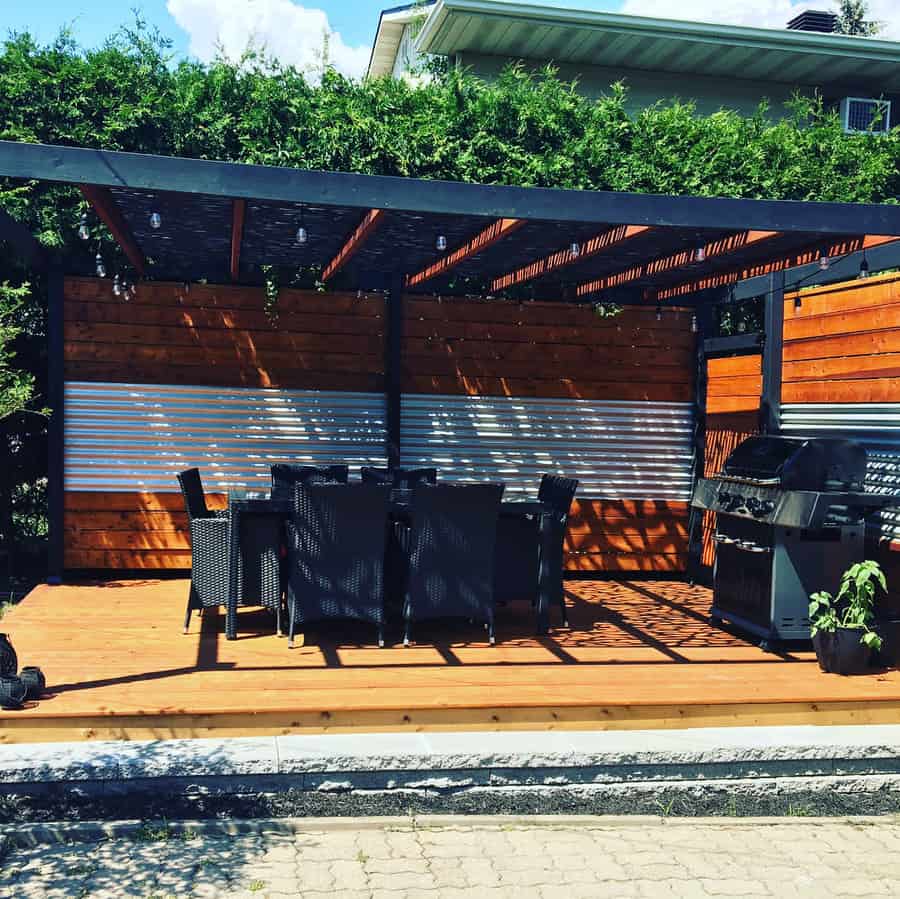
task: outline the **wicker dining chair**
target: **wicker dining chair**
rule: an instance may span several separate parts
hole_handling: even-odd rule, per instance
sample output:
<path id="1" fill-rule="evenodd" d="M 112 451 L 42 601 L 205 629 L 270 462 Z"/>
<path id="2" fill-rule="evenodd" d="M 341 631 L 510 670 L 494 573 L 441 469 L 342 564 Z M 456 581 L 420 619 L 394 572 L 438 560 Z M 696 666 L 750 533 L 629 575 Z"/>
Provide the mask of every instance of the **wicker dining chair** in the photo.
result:
<path id="1" fill-rule="evenodd" d="M 418 483 L 436 484 L 438 473 L 436 468 L 419 468 L 415 469 L 401 468 L 390 469 L 364 466 L 361 470 L 362 483 L 385 484 L 402 489 L 411 489 Z"/>
<path id="2" fill-rule="evenodd" d="M 288 551 L 287 599 L 289 647 L 293 647 L 296 630 L 310 622 L 326 619 L 358 619 L 376 625 L 378 646 L 384 646 L 385 604 L 384 566 L 391 490 L 385 485 L 357 484 L 336 485 L 297 483 L 294 488 L 294 513 L 286 527 Z"/>
<path id="3" fill-rule="evenodd" d="M 537 499 L 547 507 L 548 513 L 543 516 L 504 516 L 499 519 L 495 557 L 494 589 L 496 602 L 504 603 L 520 600 L 536 604 L 541 587 L 546 591 L 549 605 L 560 607 L 563 625 L 569 625 L 562 579 L 564 556 L 564 540 L 567 527 L 569 510 L 578 486 L 577 480 L 546 474 L 542 478 Z"/>
<path id="4" fill-rule="evenodd" d="M 551 528 L 550 534 L 542 540 L 541 567 L 540 580 L 547 588 L 550 605 L 559 605 L 564 627 L 569 626 L 563 581 L 564 553 L 564 544 L 570 509 L 578 487 L 578 480 L 549 474 L 543 474 L 537 499 L 548 506 L 551 512 L 545 525 Z"/>
<path id="5" fill-rule="evenodd" d="M 200 474 L 198 468 L 190 468 L 177 475 L 188 517 L 191 547 L 191 579 L 187 606 L 184 623 L 184 634 L 188 632 L 192 611 L 227 605 L 229 592 L 230 522 L 227 510 L 212 511 L 208 508 Z"/>
<path id="6" fill-rule="evenodd" d="M 325 483 L 346 484 L 349 480 L 349 466 L 342 464 L 327 466 L 306 466 L 287 464 L 272 464 L 271 469 L 271 477 L 272 481 L 271 498 L 281 500 L 292 500 L 294 495 L 294 486 L 298 483 Z"/>
<path id="7" fill-rule="evenodd" d="M 398 523 L 399 541 L 405 552 L 407 563 L 403 612 L 405 624 L 404 645 L 409 645 L 413 622 L 440 617 L 462 617 L 487 624 L 490 644 L 495 643 L 493 587 L 494 546 L 503 488 L 503 484 L 446 485 L 421 485 L 414 486 L 409 524 Z"/>

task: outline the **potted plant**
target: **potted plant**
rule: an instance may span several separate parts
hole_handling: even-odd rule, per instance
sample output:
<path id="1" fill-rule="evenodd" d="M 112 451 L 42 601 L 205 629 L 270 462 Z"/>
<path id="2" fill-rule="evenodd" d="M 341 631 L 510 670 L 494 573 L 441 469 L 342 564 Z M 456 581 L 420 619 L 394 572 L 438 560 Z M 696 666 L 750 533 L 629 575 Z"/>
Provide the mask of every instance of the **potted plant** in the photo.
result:
<path id="1" fill-rule="evenodd" d="M 873 654 L 881 649 L 882 638 L 873 628 L 875 617 L 874 607 L 877 586 L 886 592 L 887 587 L 885 575 L 876 561 L 867 560 L 853 565 L 844 574 L 836 597 L 825 591 L 812 594 L 810 598 L 809 615 L 813 642 L 819 664 L 823 671 L 845 675 L 865 673 L 871 664 Z"/>

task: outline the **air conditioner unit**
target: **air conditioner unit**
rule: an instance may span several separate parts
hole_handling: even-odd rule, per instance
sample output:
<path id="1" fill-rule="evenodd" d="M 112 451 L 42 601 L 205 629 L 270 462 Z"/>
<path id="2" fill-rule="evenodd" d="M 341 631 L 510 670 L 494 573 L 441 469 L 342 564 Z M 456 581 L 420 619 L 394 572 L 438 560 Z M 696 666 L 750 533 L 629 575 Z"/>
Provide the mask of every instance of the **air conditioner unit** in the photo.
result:
<path id="1" fill-rule="evenodd" d="M 891 125 L 891 101 L 869 98 L 845 97 L 840 104 L 840 112 L 843 130 L 848 133 L 864 133 L 885 134 L 889 132 Z"/>

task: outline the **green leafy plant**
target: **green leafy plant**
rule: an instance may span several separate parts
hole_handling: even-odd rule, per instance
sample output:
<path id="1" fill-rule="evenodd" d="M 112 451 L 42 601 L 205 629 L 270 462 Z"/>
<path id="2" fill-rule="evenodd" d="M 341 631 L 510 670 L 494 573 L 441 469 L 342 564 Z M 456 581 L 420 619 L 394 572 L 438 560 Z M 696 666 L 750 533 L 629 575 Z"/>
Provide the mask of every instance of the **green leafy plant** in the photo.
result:
<path id="1" fill-rule="evenodd" d="M 810 596 L 809 615 L 812 637 L 820 632 L 833 634 L 840 628 L 862 631 L 859 642 L 877 651 L 882 647 L 882 639 L 872 628 L 875 618 L 875 599 L 878 586 L 886 593 L 887 587 L 886 578 L 878 562 L 867 560 L 853 565 L 844 574 L 836 597 L 823 590 Z"/>

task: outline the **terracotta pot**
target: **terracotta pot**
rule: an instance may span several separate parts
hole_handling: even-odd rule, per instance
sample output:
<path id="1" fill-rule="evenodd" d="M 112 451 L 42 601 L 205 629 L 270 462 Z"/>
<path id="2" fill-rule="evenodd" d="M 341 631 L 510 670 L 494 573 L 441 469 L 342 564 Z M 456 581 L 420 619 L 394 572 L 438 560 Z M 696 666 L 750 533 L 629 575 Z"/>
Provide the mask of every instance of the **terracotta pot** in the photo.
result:
<path id="1" fill-rule="evenodd" d="M 863 632 L 857 629 L 839 628 L 833 633 L 819 632 L 812 638 L 820 668 L 825 672 L 843 675 L 863 674 L 868 673 L 871 667 L 873 653 L 872 649 L 859 641 Z"/>

